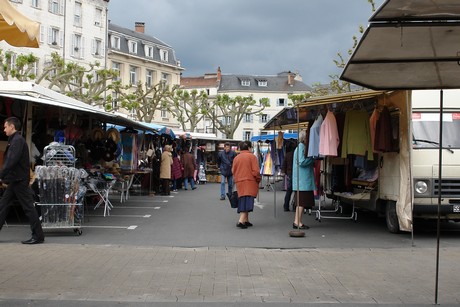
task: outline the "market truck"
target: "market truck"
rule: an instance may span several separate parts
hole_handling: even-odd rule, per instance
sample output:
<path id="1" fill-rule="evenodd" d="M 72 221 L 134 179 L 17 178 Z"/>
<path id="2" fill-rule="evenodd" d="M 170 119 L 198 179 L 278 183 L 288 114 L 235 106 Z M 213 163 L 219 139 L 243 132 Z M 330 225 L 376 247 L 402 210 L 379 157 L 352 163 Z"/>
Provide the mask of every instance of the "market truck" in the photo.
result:
<path id="1" fill-rule="evenodd" d="M 333 96 L 312 98 L 299 107 L 312 112 L 325 109 L 325 105 L 337 115 L 352 109 L 359 109 L 367 111 L 369 115 L 376 109 L 389 108 L 392 126 L 388 131 L 396 145 L 392 151 L 374 153 L 372 161 L 368 163 L 368 173 L 363 176 L 364 170 L 356 167 L 356 156 L 349 155 L 345 158 L 337 157 L 324 157 L 322 165 L 323 183 L 325 194 L 336 201 L 336 210 L 322 210 L 321 205 L 316 213 L 317 219 L 332 218 L 349 218 L 357 220 L 358 209 L 374 211 L 385 218 L 388 230 L 393 233 L 412 230 L 414 218 L 433 219 L 438 218 L 438 188 L 441 183 L 441 219 L 460 221 L 460 90 L 444 90 L 443 95 L 443 118 L 442 179 L 439 183 L 439 148 L 440 90 L 428 90 L 406 91 L 399 90 L 385 92 L 365 91 L 360 94 L 356 92 Z M 343 203 L 352 205 L 352 215 L 341 215 L 338 209 Z M 337 189 L 337 183 L 340 179 L 340 174 L 344 174 L 348 185 L 342 189 Z M 362 138 L 367 137 L 365 133 L 352 136 Z"/>

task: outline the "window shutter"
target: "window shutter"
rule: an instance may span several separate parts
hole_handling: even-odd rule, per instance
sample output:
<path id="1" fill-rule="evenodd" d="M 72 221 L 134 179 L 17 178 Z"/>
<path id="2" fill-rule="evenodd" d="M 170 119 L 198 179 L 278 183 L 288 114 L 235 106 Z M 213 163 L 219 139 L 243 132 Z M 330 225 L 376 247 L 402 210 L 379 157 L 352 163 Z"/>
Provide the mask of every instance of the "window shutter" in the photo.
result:
<path id="1" fill-rule="evenodd" d="M 45 40 L 45 28 L 42 24 L 40 27 L 40 41 L 42 44 Z"/>
<path id="2" fill-rule="evenodd" d="M 59 41 L 59 46 L 61 46 L 62 47 L 64 43 L 64 35 L 63 31 L 59 30 L 58 34 L 59 38 L 58 37 Z"/>
<path id="3" fill-rule="evenodd" d="M 74 34 L 72 35 L 71 50 L 71 56 L 75 56 L 76 52 L 75 50 L 76 46 L 76 35 Z"/>
<path id="4" fill-rule="evenodd" d="M 253 114 L 251 114 L 250 117 L 250 122 L 253 123 Z"/>
<path id="5" fill-rule="evenodd" d="M 105 47 L 103 43 L 101 43 L 101 52 L 100 56 L 105 56 Z"/>
<path id="6" fill-rule="evenodd" d="M 81 37 L 81 43 L 80 54 L 80 58 L 83 58 L 85 53 L 85 38 L 83 37 Z"/>
<path id="7" fill-rule="evenodd" d="M 96 52 L 96 43 L 95 39 L 92 39 L 91 42 L 91 53 L 94 55 Z"/>
<path id="8" fill-rule="evenodd" d="M 53 31 L 51 27 L 49 27 L 48 30 L 48 42 L 50 45 L 53 41 L 52 34 L 53 36 Z"/>
<path id="9" fill-rule="evenodd" d="M 60 0 L 59 3 L 59 13 L 60 15 L 64 15 L 64 1 L 66 0 Z"/>
<path id="10" fill-rule="evenodd" d="M 48 11 L 51 12 L 52 12 L 52 0 L 48 0 Z"/>

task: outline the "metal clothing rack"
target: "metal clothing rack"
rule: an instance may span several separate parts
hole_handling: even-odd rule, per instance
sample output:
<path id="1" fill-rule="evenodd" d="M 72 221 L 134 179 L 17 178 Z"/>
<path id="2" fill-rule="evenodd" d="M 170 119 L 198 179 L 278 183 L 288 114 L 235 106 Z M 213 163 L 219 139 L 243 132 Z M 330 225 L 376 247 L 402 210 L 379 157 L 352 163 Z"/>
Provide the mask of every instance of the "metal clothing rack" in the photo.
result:
<path id="1" fill-rule="evenodd" d="M 75 150 L 73 146 L 67 145 L 49 145 L 44 148 L 44 166 L 36 166 L 35 174 L 38 181 L 40 202 L 35 204 L 40 206 L 42 227 L 45 229 L 73 229 L 76 234 L 81 235 L 82 231 L 81 229 L 84 213 L 82 201 L 86 192 L 86 188 L 80 184 L 83 173 L 79 170 L 75 168 Z"/>

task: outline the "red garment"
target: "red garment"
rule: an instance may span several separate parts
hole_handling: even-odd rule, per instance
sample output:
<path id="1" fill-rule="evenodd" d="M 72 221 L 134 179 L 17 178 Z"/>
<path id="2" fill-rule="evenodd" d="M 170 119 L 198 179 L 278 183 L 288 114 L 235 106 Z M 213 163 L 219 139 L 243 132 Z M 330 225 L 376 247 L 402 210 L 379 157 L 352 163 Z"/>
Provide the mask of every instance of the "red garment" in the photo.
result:
<path id="1" fill-rule="evenodd" d="M 174 157 L 173 159 L 173 163 L 171 167 L 171 175 L 173 180 L 182 178 L 182 165 L 178 157 Z"/>
<path id="2" fill-rule="evenodd" d="M 257 197 L 259 190 L 259 183 L 261 180 L 260 170 L 258 160 L 254 154 L 247 150 L 242 150 L 235 158 L 233 161 L 232 171 L 238 194 L 239 197 L 244 196 L 248 196 Z"/>

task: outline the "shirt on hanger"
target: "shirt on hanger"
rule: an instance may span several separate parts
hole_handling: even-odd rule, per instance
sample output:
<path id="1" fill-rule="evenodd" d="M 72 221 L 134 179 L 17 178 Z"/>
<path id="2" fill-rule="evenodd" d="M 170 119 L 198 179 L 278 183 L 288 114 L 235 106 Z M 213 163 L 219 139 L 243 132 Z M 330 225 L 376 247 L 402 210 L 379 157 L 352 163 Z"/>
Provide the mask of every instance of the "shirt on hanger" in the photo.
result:
<path id="1" fill-rule="evenodd" d="M 367 154 L 369 160 L 373 160 L 373 155 L 370 134 L 369 120 L 369 116 L 366 111 L 356 110 L 351 110 L 346 113 L 344 130 L 342 140 L 342 150 L 341 154 L 342 158 L 346 158 L 348 154 L 352 154 L 364 156 Z"/>
<path id="2" fill-rule="evenodd" d="M 321 114 L 320 113 L 311 127 L 310 129 L 309 140 L 308 157 L 318 157 L 319 155 L 320 130 L 322 122 L 323 122 L 323 118 Z"/>
<path id="3" fill-rule="evenodd" d="M 332 111 L 328 111 L 320 129 L 319 146 L 319 154 L 326 156 L 338 156 L 338 148 L 340 141 L 338 131 L 337 124 L 335 116 Z"/>

